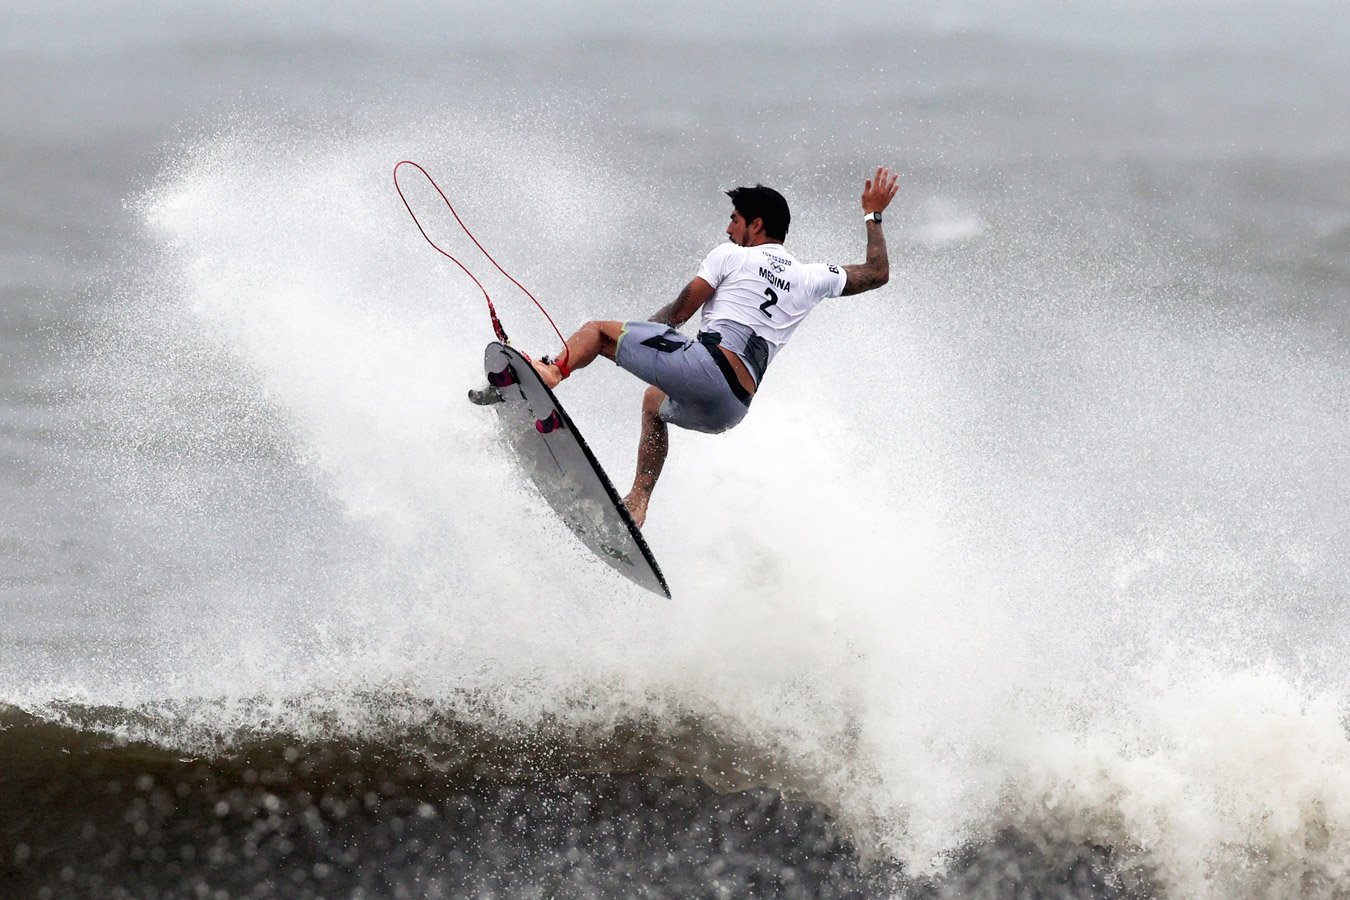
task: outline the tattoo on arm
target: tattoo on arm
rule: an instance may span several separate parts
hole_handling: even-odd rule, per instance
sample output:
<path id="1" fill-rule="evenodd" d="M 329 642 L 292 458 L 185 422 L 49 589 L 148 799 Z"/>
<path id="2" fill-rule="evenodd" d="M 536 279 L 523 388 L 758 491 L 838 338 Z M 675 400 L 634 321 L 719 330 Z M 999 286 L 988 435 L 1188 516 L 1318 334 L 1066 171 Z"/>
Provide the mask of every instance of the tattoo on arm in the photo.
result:
<path id="1" fill-rule="evenodd" d="M 678 327 L 690 318 L 706 298 L 702 298 L 696 303 L 692 302 L 696 284 L 701 284 L 701 280 L 696 279 L 685 286 L 675 300 L 658 310 L 649 320 L 650 321 Z M 711 291 L 706 286 L 704 291 Z"/>
<path id="2" fill-rule="evenodd" d="M 668 325 L 677 326 L 682 323 L 674 321 L 672 317 L 688 298 L 691 289 L 686 285 L 676 299 L 664 306 L 651 317 L 649 321 Z"/>
<path id="3" fill-rule="evenodd" d="M 847 278 L 842 295 L 846 296 L 871 290 L 886 284 L 889 278 L 889 268 L 887 248 L 881 225 L 877 223 L 870 223 L 865 226 L 867 230 L 867 245 L 866 262 L 859 265 L 847 265 L 843 267 Z"/>

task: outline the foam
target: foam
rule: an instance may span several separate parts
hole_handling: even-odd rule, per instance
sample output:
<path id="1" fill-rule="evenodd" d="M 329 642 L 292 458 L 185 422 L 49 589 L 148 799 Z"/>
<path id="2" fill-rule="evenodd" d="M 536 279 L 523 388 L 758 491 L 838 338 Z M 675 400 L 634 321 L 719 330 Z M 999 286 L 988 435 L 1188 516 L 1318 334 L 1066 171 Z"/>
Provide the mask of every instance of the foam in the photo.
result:
<path id="1" fill-rule="evenodd" d="M 237 428 L 267 433 L 266 448 L 135 476 L 154 460 L 128 459 L 126 546 L 146 569 L 183 569 L 185 577 L 137 597 L 147 615 L 113 657 L 33 679 L 9 701 L 40 710 L 55 701 L 137 706 L 205 701 L 183 737 L 245 728 L 313 736 L 329 729 L 369 735 L 432 715 L 571 728 L 695 716 L 782 760 L 781 778 L 826 804 L 875 850 L 919 873 L 942 871 L 957 850 L 1009 827 L 1107 845 L 1174 896 L 1291 895 L 1310 884 L 1345 888 L 1350 834 L 1344 634 L 1305 629 L 1286 604 L 1337 604 L 1344 589 L 1345 507 L 1334 501 L 1344 424 L 1330 399 L 1346 387 L 1345 361 L 1300 353 L 1291 339 L 1110 296 L 1111 270 L 1050 273 L 1034 239 L 1020 242 L 989 222 L 966 236 L 1003 244 L 995 272 L 915 261 L 886 293 L 824 307 L 771 372 L 746 424 L 721 438 L 678 433 L 646 530 L 677 599 L 664 604 L 611 576 L 568 537 L 500 456 L 489 416 L 462 401 L 490 334 L 476 291 L 423 245 L 388 180 L 393 163 L 416 147 L 487 245 L 548 304 L 564 328 L 595 315 L 646 316 L 653 301 L 615 291 L 651 186 L 612 177 L 599 148 L 561 138 L 562 125 L 504 123 L 463 120 L 329 135 L 243 125 L 195 146 L 141 205 L 150 240 L 146 286 L 124 298 L 127 323 L 155 328 L 166 356 L 134 356 L 145 425 L 189 434 L 214 412 L 210 397 L 180 405 L 173 386 L 213 378 L 243 398 Z M 618 484 L 629 476 L 641 387 L 602 363 L 567 384 L 566 400 Z M 212 507 L 237 475 L 287 502 L 245 510 Z M 129 533 L 168 511 L 203 531 L 157 547 Z M 690 213 L 644 224 L 644 253 L 683 232 L 721 228 Z M 549 331 L 522 302 L 498 303 L 527 350 L 550 344 Z M 390 690 L 423 701 L 385 718 L 364 698 Z M 814 238 L 832 258 L 853 257 L 860 247 Z M 426 191 L 409 195 L 427 222 L 439 214 Z M 836 200 L 805 195 L 797 220 Z M 207 578 L 194 556 L 228 556 Z M 548 173 L 522 186 L 516 172 Z"/>

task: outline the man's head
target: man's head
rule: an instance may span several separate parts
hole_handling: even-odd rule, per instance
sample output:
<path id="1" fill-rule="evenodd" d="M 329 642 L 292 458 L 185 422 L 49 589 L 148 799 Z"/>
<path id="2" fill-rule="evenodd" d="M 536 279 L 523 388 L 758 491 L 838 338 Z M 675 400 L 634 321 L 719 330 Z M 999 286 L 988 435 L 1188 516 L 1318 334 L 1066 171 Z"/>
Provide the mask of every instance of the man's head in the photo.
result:
<path id="1" fill-rule="evenodd" d="M 738 187 L 726 192 L 733 204 L 734 211 L 727 232 L 733 242 L 742 246 L 753 246 L 760 243 L 784 241 L 790 224 L 790 212 L 786 200 L 777 191 L 757 183 L 754 187 Z"/>

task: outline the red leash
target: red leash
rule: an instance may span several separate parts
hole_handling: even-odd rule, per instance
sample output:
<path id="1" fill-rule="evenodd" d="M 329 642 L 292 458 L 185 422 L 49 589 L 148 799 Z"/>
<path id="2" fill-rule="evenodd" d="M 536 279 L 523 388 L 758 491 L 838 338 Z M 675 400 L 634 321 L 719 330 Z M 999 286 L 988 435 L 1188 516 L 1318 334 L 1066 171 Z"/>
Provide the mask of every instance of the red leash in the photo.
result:
<path id="1" fill-rule="evenodd" d="M 394 183 L 401 199 L 425 240 L 438 252 L 453 262 L 470 278 L 483 294 L 496 336 L 504 344 L 510 345 L 510 341 L 501 324 L 489 294 L 477 277 L 458 259 L 439 246 L 429 236 L 421 224 L 398 183 L 398 170 L 404 165 L 410 165 L 416 168 L 436 190 L 459 225 L 474 244 L 494 266 L 535 304 L 563 343 L 564 349 L 562 357 L 554 363 L 565 373 L 569 371 L 567 364 L 570 354 L 566 341 L 549 313 L 533 294 L 508 273 L 481 244 L 460 217 L 445 193 L 421 165 L 410 160 L 403 160 L 396 164 L 393 171 Z"/>

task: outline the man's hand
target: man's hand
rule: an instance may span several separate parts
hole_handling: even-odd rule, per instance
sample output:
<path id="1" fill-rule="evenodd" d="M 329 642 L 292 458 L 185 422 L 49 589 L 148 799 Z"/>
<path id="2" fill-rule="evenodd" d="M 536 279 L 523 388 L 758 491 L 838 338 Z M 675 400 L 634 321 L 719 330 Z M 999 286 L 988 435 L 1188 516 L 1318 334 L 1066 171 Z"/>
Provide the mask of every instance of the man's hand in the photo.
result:
<path id="1" fill-rule="evenodd" d="M 841 295 L 846 296 L 871 290 L 883 285 L 889 280 L 889 267 L 887 250 L 881 224 L 869 220 L 866 225 L 867 237 L 866 263 L 844 266 L 846 281 Z M 866 180 L 861 202 L 865 214 L 884 212 L 896 194 L 898 177 L 883 167 L 878 167 L 874 178 Z"/>
<path id="2" fill-rule="evenodd" d="M 879 167 L 876 172 L 875 178 L 867 180 L 861 198 L 861 202 L 864 213 L 881 212 L 885 210 L 897 192 L 898 175 L 892 174 L 887 168 Z"/>

